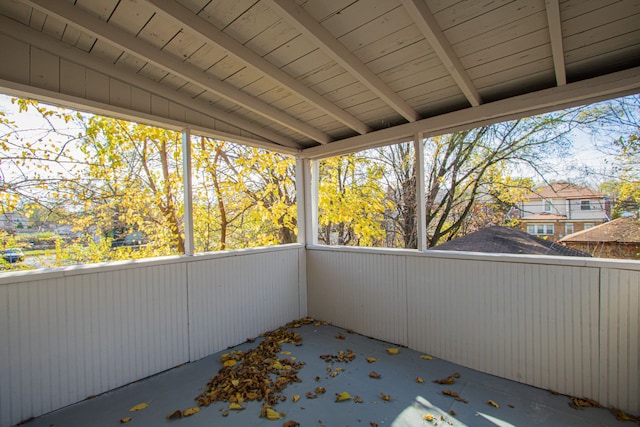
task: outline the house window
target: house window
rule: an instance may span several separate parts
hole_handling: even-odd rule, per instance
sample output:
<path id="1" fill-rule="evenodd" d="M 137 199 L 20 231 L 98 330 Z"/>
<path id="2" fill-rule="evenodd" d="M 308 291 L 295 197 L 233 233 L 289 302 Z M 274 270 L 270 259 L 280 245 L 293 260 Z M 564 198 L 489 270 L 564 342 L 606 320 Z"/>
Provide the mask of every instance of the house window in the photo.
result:
<path id="1" fill-rule="evenodd" d="M 534 235 L 554 235 L 554 224 L 527 224 L 527 233 Z"/>
<path id="2" fill-rule="evenodd" d="M 590 200 L 582 200 L 580 203 L 580 209 L 583 211 L 591 210 L 591 204 Z"/>
<path id="3" fill-rule="evenodd" d="M 551 212 L 552 210 L 553 205 L 551 200 L 545 200 L 544 203 L 544 212 Z"/>
<path id="4" fill-rule="evenodd" d="M 585 223 L 584 226 L 584 230 L 586 230 L 594 227 L 594 224 L 592 223 Z"/>
<path id="5" fill-rule="evenodd" d="M 574 232 L 574 224 L 572 223 L 566 223 L 565 226 L 565 233 L 566 235 L 575 233 Z"/>

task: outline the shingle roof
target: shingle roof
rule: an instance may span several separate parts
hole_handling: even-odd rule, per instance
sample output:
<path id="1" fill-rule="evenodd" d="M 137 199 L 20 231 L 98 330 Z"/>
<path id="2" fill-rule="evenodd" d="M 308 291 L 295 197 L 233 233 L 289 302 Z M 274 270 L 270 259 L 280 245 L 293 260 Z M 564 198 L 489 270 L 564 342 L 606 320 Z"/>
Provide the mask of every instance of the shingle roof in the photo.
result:
<path id="1" fill-rule="evenodd" d="M 532 199 L 544 198 L 548 199 L 552 198 L 575 199 L 582 199 L 603 198 L 607 195 L 593 190 L 587 187 L 574 184 L 564 181 L 559 181 L 539 188 L 534 192 L 527 195 L 527 198 Z"/>
<path id="2" fill-rule="evenodd" d="M 562 245 L 552 241 L 542 239 L 528 234 L 524 232 L 510 227 L 491 226 L 470 234 L 430 248 L 432 250 L 468 251 L 475 252 L 521 254 L 565 256 L 573 256 L 590 257 L 590 254 Z"/>
<path id="3" fill-rule="evenodd" d="M 594 227 L 589 229 L 570 234 L 559 240 L 559 242 L 607 242 L 630 243 L 640 243 L 640 220 L 632 218 L 619 218 L 614 220 Z"/>

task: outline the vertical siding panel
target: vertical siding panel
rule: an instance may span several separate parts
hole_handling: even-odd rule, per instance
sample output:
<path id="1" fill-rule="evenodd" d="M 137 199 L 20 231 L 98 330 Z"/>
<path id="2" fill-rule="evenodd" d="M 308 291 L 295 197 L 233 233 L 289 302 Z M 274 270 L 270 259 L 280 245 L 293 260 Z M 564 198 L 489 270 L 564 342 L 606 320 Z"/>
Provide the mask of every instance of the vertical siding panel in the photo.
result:
<path id="1" fill-rule="evenodd" d="M 85 68 L 72 62 L 62 59 L 60 61 L 60 88 L 61 92 L 75 96 L 81 97 L 85 96 L 86 81 Z"/>
<path id="2" fill-rule="evenodd" d="M 60 78 L 59 71 L 59 57 L 34 47 L 32 47 L 31 50 L 30 83 L 34 86 L 55 91 L 59 91 L 59 82 Z"/>

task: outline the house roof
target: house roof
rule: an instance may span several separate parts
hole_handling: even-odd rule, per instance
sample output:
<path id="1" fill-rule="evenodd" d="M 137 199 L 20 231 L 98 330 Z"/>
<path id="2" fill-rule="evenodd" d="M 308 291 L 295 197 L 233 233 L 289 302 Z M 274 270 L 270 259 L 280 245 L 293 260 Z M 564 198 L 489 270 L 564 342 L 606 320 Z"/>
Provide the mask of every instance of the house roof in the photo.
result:
<path id="1" fill-rule="evenodd" d="M 640 8 L 637 0 L 514 0 L 501 2 L 416 0 L 262 0 L 92 1 L 0 0 L 0 89 L 6 93 L 179 130 L 186 128 L 199 134 L 259 146 L 315 159 L 413 139 L 418 135 L 431 136 L 613 98 L 640 92 Z"/>
<path id="2" fill-rule="evenodd" d="M 529 199 L 550 199 L 554 198 L 571 199 L 601 199 L 607 197 L 604 193 L 601 193 L 584 186 L 574 184 L 564 181 L 560 181 L 544 186 L 540 187 L 526 196 Z"/>
<path id="3" fill-rule="evenodd" d="M 473 252 L 503 253 L 516 254 L 544 255 L 567 256 L 575 256 L 590 257 L 590 254 L 547 240 L 542 239 L 513 228 L 498 226 L 491 226 L 431 248 L 432 250 L 468 251 Z"/>
<path id="4" fill-rule="evenodd" d="M 629 243 L 640 243 L 640 220 L 633 218 L 619 218 L 609 222 L 604 223 L 589 229 L 580 231 L 566 236 L 558 241 L 560 242 L 595 242 L 599 243 L 606 242 Z"/>

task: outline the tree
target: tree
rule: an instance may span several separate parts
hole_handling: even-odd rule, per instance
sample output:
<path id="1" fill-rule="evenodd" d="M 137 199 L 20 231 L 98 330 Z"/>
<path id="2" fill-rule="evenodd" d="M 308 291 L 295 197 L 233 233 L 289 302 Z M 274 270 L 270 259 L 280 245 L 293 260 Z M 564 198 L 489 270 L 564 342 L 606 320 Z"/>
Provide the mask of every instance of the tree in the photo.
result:
<path id="1" fill-rule="evenodd" d="M 363 155 L 347 155 L 324 160 L 320 163 L 319 200 L 318 204 L 319 240 L 326 244 L 349 245 L 380 246 L 385 237 L 385 230 L 383 226 L 384 213 L 390 206 L 385 201 L 385 189 L 381 182 L 383 169 L 380 165 Z"/>

